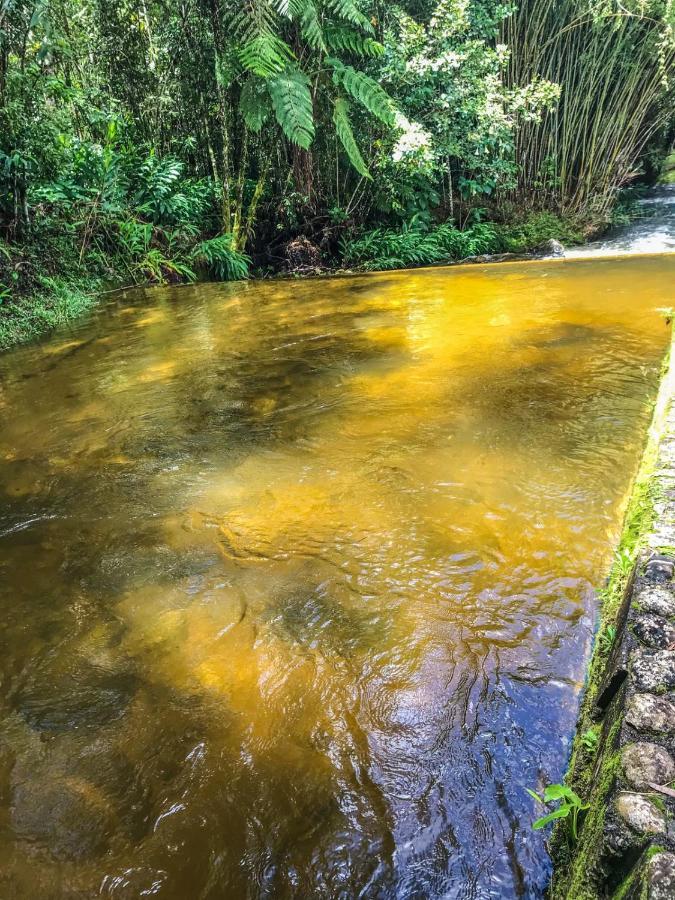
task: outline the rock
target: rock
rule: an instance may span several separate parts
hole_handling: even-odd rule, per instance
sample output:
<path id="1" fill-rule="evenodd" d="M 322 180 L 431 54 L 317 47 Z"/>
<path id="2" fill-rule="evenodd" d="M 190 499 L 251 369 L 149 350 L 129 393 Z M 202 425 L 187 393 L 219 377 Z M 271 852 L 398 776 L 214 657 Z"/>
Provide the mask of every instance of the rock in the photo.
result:
<path id="1" fill-rule="evenodd" d="M 667 826 L 665 814 L 658 809 L 650 800 L 640 794 L 622 793 L 616 801 L 616 810 L 621 819 L 633 830 L 641 834 L 659 834 L 665 832 Z"/>
<path id="2" fill-rule="evenodd" d="M 63 732 L 78 728 L 106 725 L 122 717 L 137 687 L 137 679 L 133 674 L 125 672 L 110 672 L 80 660 L 75 660 L 67 672 L 52 673 L 48 670 L 38 672 L 17 697 L 16 702 L 19 711 L 34 729 L 44 732 Z"/>
<path id="3" fill-rule="evenodd" d="M 300 236 L 289 241 L 284 247 L 289 270 L 294 271 L 312 269 L 316 270 L 322 268 L 321 253 L 319 248 L 304 236 Z"/>
<path id="4" fill-rule="evenodd" d="M 670 733 L 675 732 L 675 703 L 665 697 L 639 693 L 631 696 L 628 701 L 626 710 L 625 721 L 639 731 L 650 731 L 662 733 Z"/>
<path id="5" fill-rule="evenodd" d="M 675 617 L 675 596 L 671 590 L 666 587 L 660 586 L 646 586 L 641 590 L 636 598 L 641 611 L 668 617 Z"/>
<path id="6" fill-rule="evenodd" d="M 648 742 L 639 742 L 625 747 L 622 752 L 622 763 L 625 776 L 629 783 L 637 790 L 650 790 L 650 784 L 665 785 L 675 779 L 675 762 L 667 750 L 656 744 Z"/>
<path id="7" fill-rule="evenodd" d="M 659 582 L 670 581 L 675 573 L 675 564 L 672 559 L 659 554 L 654 554 L 647 563 L 645 573 L 647 577 L 651 580 Z"/>
<path id="8" fill-rule="evenodd" d="M 15 832 L 25 839 L 43 844 L 56 859 L 78 860 L 90 858 L 104 853 L 108 846 L 109 837 L 114 828 L 114 815 L 108 803 L 95 786 L 86 780 L 73 777 L 52 777 L 45 779 L 29 779 L 15 785 L 12 796 L 11 821 Z"/>
<path id="9" fill-rule="evenodd" d="M 537 253 L 545 257 L 550 257 L 559 258 L 565 256 L 565 249 L 561 242 L 555 239 L 549 239 L 537 247 Z"/>
<path id="10" fill-rule="evenodd" d="M 658 693 L 662 693 L 675 687 L 675 652 L 664 650 L 639 650 L 634 651 L 631 657 L 632 663 L 632 673 L 635 685 L 638 690 Z"/>
<path id="11" fill-rule="evenodd" d="M 668 852 L 661 852 L 651 857 L 647 864 L 646 871 L 647 900 L 673 900 L 675 896 L 675 854 Z"/>
<path id="12" fill-rule="evenodd" d="M 665 619 L 652 613 L 645 613 L 636 618 L 634 624 L 634 630 L 637 637 L 644 643 L 653 648 L 660 649 L 668 649 L 675 645 L 675 627 Z"/>

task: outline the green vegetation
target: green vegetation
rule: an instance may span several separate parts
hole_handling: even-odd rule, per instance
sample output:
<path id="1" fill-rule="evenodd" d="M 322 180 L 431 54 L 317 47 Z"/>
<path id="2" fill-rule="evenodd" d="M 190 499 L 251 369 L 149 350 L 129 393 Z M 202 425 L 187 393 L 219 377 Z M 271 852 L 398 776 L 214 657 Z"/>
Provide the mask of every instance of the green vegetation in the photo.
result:
<path id="1" fill-rule="evenodd" d="M 579 739 L 585 751 L 591 755 L 595 754 L 597 750 L 599 742 L 599 732 L 594 728 L 590 728 L 581 734 Z"/>
<path id="2" fill-rule="evenodd" d="M 541 804 L 548 805 L 557 801 L 558 805 L 553 811 L 538 819 L 533 824 L 533 829 L 537 830 L 542 828 L 554 821 L 564 818 L 568 820 L 570 837 L 574 843 L 578 838 L 578 823 L 580 813 L 589 809 L 589 804 L 585 803 L 571 788 L 562 784 L 553 784 L 546 787 L 542 797 L 528 789 L 528 793 Z"/>
<path id="3" fill-rule="evenodd" d="M 671 153 L 663 164 L 662 173 L 660 177 L 660 183 L 667 184 L 675 184 L 675 153 Z"/>
<path id="4" fill-rule="evenodd" d="M 163 283 L 205 278 L 235 279 L 289 269 L 286 244 L 299 236 L 315 245 L 324 267 L 384 268 L 449 261 L 476 254 L 528 251 L 551 237 L 570 243 L 608 222 L 620 188 L 642 170 L 655 174 L 672 138 L 673 9 L 670 0 L 585 0 L 500 2 L 483 0 L 257 0 L 0 0 L 0 334 L 4 345 L 30 336 L 86 308 L 99 285 Z"/>

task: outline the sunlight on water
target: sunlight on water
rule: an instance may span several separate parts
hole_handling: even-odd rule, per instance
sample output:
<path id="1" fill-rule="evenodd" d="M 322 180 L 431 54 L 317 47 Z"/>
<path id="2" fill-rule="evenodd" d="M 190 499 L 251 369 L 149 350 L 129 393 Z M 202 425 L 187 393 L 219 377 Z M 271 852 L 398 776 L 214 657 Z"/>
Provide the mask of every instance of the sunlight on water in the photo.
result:
<path id="1" fill-rule="evenodd" d="M 669 331 L 657 308 L 670 305 L 674 257 L 427 270 L 360 277 L 167 289 L 127 294 L 74 333 L 0 358 L 0 603 L 4 628 L 0 673 L 4 713 L 0 727 L 0 897 L 137 898 L 542 897 L 549 869 L 542 835 L 529 829 L 535 810 L 524 788 L 560 778 L 565 764 L 596 612 L 593 586 L 601 584 L 645 434 Z"/>

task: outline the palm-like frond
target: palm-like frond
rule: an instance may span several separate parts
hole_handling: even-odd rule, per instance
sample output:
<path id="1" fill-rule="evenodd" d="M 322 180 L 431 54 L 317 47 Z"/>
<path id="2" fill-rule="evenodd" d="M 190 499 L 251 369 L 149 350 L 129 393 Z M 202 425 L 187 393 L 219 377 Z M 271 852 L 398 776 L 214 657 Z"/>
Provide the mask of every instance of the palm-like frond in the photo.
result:
<path id="1" fill-rule="evenodd" d="M 379 57 L 384 51 L 384 46 L 373 38 L 362 34 L 349 26 L 327 24 L 322 31 L 326 45 L 333 51 L 345 51 L 361 57 Z"/>
<path id="2" fill-rule="evenodd" d="M 305 74 L 296 70 L 282 73 L 268 82 L 269 93 L 277 120 L 287 138 L 301 147 L 308 149 L 312 142 L 314 135 L 313 105 L 309 85 L 309 80 Z"/>
<path id="3" fill-rule="evenodd" d="M 333 120 L 338 138 L 345 150 L 350 161 L 358 173 L 366 178 L 372 179 L 354 136 L 349 119 L 349 103 L 343 98 L 339 98 L 334 102 Z"/>
<path id="4" fill-rule="evenodd" d="M 336 85 L 343 87 L 346 92 L 386 125 L 393 126 L 395 117 L 395 109 L 391 99 L 378 83 L 368 76 L 334 58 L 329 58 L 325 61 L 333 70 L 333 79 Z"/>

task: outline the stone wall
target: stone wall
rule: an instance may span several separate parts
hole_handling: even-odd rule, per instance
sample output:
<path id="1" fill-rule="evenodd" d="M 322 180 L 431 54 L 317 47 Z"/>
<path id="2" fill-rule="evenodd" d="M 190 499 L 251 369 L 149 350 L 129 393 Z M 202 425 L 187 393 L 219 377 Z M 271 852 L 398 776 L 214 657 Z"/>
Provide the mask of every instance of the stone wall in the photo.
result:
<path id="1" fill-rule="evenodd" d="M 583 784 L 584 800 L 590 803 L 577 846 L 560 849 L 560 842 L 569 840 L 559 832 L 557 854 L 564 859 L 563 873 L 554 878 L 552 896 L 569 900 L 606 897 L 616 900 L 675 900 L 675 404 L 670 401 L 670 383 L 661 388 L 665 401 L 662 418 L 662 434 L 651 484 L 655 515 L 627 586 L 618 615 L 612 649 L 592 696 L 593 706 L 585 722 L 593 721 L 598 740 L 596 751 L 577 761 L 577 771 L 586 768 L 582 777 L 572 768 L 570 775 L 573 785 Z"/>

